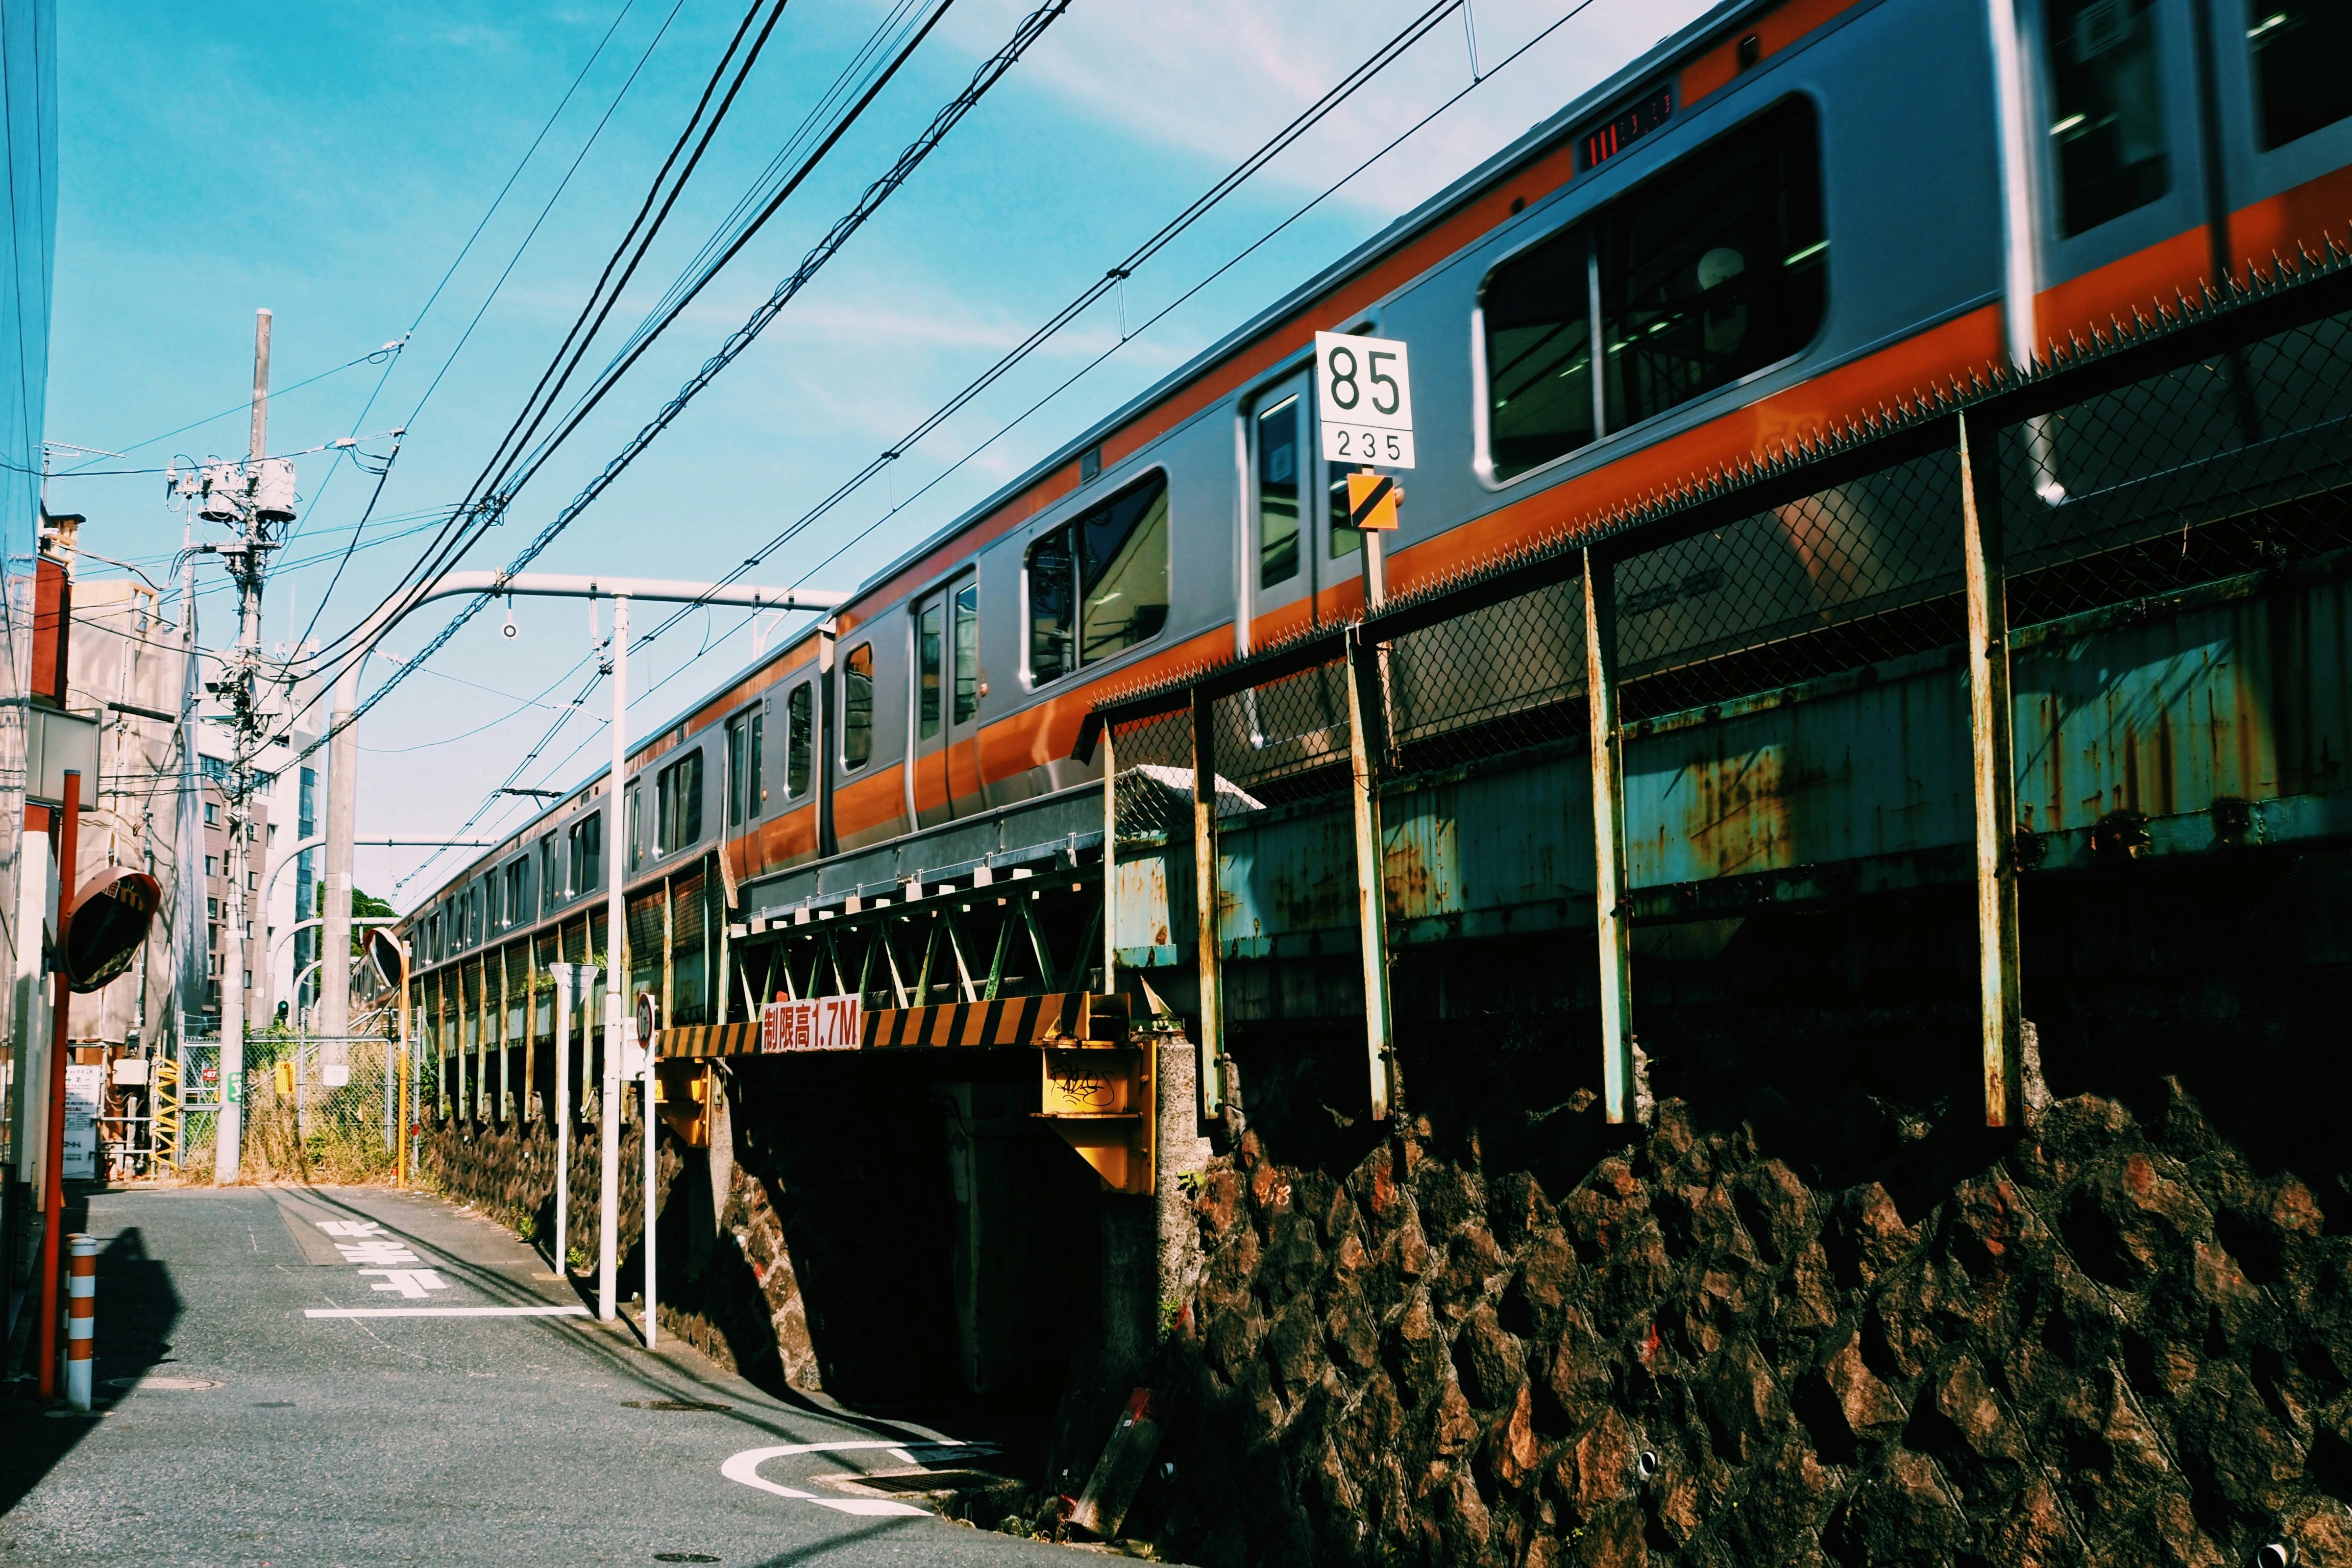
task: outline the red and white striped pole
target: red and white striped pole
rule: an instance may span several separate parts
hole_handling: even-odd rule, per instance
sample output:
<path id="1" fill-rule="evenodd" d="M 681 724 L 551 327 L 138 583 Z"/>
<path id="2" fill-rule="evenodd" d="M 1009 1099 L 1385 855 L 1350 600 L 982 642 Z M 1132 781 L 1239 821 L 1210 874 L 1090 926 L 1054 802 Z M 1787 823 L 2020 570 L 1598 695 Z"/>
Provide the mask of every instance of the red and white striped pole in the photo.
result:
<path id="1" fill-rule="evenodd" d="M 94 1300 L 99 1238 L 77 1233 L 69 1237 L 68 1313 L 67 1322 L 65 1381 L 68 1402 L 76 1411 L 89 1412 L 92 1405 L 92 1363 L 94 1344 Z"/>

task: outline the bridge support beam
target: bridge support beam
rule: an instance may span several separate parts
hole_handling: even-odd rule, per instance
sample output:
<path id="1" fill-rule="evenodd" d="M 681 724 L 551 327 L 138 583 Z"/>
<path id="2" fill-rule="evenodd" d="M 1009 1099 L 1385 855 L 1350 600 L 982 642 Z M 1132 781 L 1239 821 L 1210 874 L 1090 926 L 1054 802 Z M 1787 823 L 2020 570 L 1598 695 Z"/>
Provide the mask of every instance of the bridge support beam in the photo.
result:
<path id="1" fill-rule="evenodd" d="M 1957 419 L 1961 491 L 1970 716 L 1980 1026 L 1986 1126 L 2005 1128 L 2022 1119 L 2019 907 L 2015 854 L 2017 816 L 2014 753 L 1996 430 L 1976 415 L 1963 414 Z"/>
<path id="2" fill-rule="evenodd" d="M 1353 626 L 1345 635 L 1354 846 L 1371 1119 L 1388 1121 L 1397 1096 L 1396 1069 L 1389 977 L 1385 888 L 1385 854 L 1380 795 L 1381 763 L 1387 753 L 1384 692 L 1377 647 L 1361 642 Z"/>
<path id="3" fill-rule="evenodd" d="M 1582 566 L 1599 966 L 1605 1114 L 1611 1124 L 1626 1121 L 1634 1084 L 1631 984 L 1630 907 L 1627 897 L 1622 741 L 1617 711 L 1616 613 L 1612 561 L 1589 548 L 1583 552 Z"/>

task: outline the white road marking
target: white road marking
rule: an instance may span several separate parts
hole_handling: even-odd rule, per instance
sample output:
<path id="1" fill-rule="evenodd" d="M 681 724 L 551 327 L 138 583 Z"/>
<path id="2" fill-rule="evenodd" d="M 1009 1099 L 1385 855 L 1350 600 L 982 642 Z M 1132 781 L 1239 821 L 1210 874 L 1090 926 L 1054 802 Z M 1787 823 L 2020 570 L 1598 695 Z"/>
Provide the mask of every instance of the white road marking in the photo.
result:
<path id="1" fill-rule="evenodd" d="M 589 1309 L 584 1305 L 562 1306 L 490 1307 L 350 1308 L 305 1310 L 305 1317 L 312 1319 L 361 1319 L 414 1317 L 480 1318 L 488 1317 L 589 1317 Z"/>
<path id="2" fill-rule="evenodd" d="M 336 1247 L 346 1263 L 377 1265 L 414 1264 L 421 1261 L 417 1254 L 394 1240 L 372 1240 L 356 1243 L 337 1243 Z"/>
<path id="3" fill-rule="evenodd" d="M 897 1442 L 866 1440 L 778 1446 L 744 1450 L 730 1458 L 720 1466 L 723 1478 L 793 1500 L 807 1500 L 843 1513 L 863 1516 L 924 1516 L 928 1510 L 883 1499 L 828 1498 L 766 1480 L 757 1474 L 760 1465 L 772 1458 L 808 1453 L 880 1449 L 897 1452 L 902 1446 Z"/>
<path id="4" fill-rule="evenodd" d="M 357 1237 L 372 1236 L 381 1232 L 382 1226 L 378 1222 L 349 1220 L 313 1221 L 320 1230 L 331 1236 L 342 1236 Z"/>
<path id="5" fill-rule="evenodd" d="M 431 1291 L 447 1289 L 448 1286 L 432 1268 L 363 1268 L 357 1271 L 360 1275 L 383 1275 L 385 1282 L 373 1285 L 371 1289 L 381 1292 L 395 1292 L 406 1299 L 422 1300 Z"/>

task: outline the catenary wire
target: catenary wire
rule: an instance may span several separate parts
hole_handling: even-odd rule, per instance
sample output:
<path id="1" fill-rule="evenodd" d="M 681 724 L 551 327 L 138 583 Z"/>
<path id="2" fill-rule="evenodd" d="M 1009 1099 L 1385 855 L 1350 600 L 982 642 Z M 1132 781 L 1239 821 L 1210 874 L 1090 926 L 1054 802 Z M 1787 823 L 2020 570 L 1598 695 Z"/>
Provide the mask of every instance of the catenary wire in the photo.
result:
<path id="1" fill-rule="evenodd" d="M 542 529 L 505 570 L 510 574 L 523 569 L 614 482 L 711 382 L 747 348 L 819 270 L 910 176 L 947 135 L 1008 71 L 1043 32 L 1067 9 L 1071 0 L 1047 0 L 1017 26 L 1010 40 L 987 60 L 902 153 L 888 172 L 871 184 L 847 215 L 838 220 L 795 269 L 596 477 Z M 427 646 L 424 657 L 446 645 L 488 601 L 486 595 L 471 600 Z M 343 721 L 352 723 L 397 686 L 396 679 L 371 693 Z M 310 749 L 327 743 L 324 733 Z"/>

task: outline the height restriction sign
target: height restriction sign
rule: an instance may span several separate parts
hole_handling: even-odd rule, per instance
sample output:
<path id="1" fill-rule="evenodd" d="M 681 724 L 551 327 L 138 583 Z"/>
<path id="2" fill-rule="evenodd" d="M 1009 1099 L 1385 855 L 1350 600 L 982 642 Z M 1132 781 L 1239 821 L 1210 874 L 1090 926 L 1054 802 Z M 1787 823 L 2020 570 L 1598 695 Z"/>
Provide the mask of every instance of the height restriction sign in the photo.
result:
<path id="1" fill-rule="evenodd" d="M 1402 341 L 1319 331 L 1316 338 L 1317 384 L 1322 455 L 1325 460 L 1401 468 L 1415 467 L 1407 346 Z"/>

